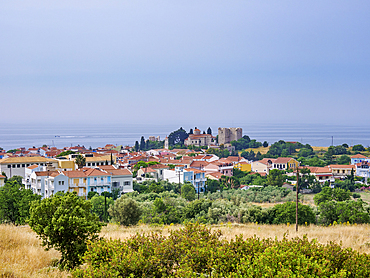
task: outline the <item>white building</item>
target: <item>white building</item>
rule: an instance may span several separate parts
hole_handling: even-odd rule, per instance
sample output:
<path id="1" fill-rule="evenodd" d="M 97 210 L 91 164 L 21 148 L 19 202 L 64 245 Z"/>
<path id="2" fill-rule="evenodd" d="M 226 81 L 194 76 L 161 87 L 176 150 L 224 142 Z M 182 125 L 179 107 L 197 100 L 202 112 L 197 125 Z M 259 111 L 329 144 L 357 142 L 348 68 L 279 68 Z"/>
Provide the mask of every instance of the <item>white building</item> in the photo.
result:
<path id="1" fill-rule="evenodd" d="M 25 178 L 25 169 L 30 166 L 35 164 L 39 166 L 49 166 L 51 170 L 52 168 L 56 169 L 58 166 L 58 161 L 54 159 L 44 158 L 46 157 L 11 157 L 3 159 L 0 160 L 0 173 L 4 172 L 8 178 L 10 178 L 16 175 Z"/>

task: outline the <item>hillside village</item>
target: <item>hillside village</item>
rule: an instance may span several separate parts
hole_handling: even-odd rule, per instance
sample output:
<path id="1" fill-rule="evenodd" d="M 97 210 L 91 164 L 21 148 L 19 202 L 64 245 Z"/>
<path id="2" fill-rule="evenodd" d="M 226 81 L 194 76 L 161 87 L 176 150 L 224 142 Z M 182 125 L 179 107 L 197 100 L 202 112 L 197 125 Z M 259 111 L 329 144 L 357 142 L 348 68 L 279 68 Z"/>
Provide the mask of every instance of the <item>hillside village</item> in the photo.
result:
<path id="1" fill-rule="evenodd" d="M 369 166 L 370 158 L 358 151 L 354 155 L 347 146 L 331 147 L 326 151 L 321 150 L 322 160 L 313 152 L 311 147 L 294 142 L 279 141 L 281 145 L 289 146 L 278 153 L 272 153 L 276 145 L 266 146 L 267 142 L 261 143 L 250 140 L 248 136 L 242 136 L 242 128 L 218 128 L 218 136 L 213 136 L 210 128 L 205 133 L 196 128 L 188 133 L 181 128 L 168 136 L 162 142 L 163 148 L 148 148 L 153 144 L 161 142 L 159 137 L 152 136 L 147 140 L 143 139 L 132 147 L 115 146 L 111 144 L 94 149 L 78 145 L 61 149 L 47 146 L 0 151 L 0 186 L 4 185 L 5 180 L 15 176 L 21 176 L 26 189 L 30 189 L 35 193 L 47 198 L 61 191 L 75 192 L 82 197 L 87 197 L 89 192 L 95 192 L 100 194 L 104 192 L 115 192 L 119 195 L 134 191 L 135 184 L 165 181 L 178 184 L 191 183 L 194 187 L 197 193 L 206 192 L 212 181 L 222 182 L 228 184 L 234 188 L 246 189 L 255 185 L 252 178 L 245 176 L 266 177 L 273 170 L 280 170 L 284 175 L 283 186 L 292 189 L 295 183 L 295 176 L 294 172 L 298 169 L 306 168 L 317 184 L 334 186 L 336 180 L 344 180 L 347 176 L 354 175 L 359 183 L 366 184 L 370 173 Z M 311 158 L 323 162 L 325 158 L 328 164 L 324 166 L 310 166 L 302 162 L 308 162 L 310 156 L 297 157 L 311 151 Z M 337 155 L 335 151 L 344 149 L 347 154 L 352 154 L 345 159 Z M 234 172 L 243 173 L 244 179 L 233 179 Z M 249 152 L 242 148 L 246 141 L 251 147 Z M 266 151 L 262 155 L 259 151 L 256 156 L 254 150 L 262 148 Z M 77 162 L 82 156 L 83 164 Z M 337 163 L 342 159 L 346 164 Z M 244 180 L 252 180 L 248 185 Z M 330 149 L 333 153 L 327 156 Z"/>

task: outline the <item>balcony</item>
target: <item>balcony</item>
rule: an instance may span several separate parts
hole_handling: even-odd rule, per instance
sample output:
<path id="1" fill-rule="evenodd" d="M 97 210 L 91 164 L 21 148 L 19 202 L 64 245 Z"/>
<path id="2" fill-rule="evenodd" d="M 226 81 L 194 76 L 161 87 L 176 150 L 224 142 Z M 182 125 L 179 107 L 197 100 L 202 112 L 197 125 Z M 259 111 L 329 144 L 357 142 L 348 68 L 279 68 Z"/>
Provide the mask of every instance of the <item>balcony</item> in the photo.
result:
<path id="1" fill-rule="evenodd" d="M 195 181 L 196 183 L 201 182 L 206 182 L 207 179 L 205 178 L 197 178 L 199 179 L 195 179 Z"/>

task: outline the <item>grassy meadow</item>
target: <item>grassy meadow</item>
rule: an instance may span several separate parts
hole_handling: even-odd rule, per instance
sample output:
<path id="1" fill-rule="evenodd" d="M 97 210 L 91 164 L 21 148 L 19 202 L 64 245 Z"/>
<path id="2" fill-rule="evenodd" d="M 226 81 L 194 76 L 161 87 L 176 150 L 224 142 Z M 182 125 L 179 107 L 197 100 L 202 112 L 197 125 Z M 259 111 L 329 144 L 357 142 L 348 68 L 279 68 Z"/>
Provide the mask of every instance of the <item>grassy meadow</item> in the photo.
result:
<path id="1" fill-rule="evenodd" d="M 52 265 L 59 257 L 59 253 L 54 250 L 46 251 L 40 246 L 40 242 L 37 238 L 35 233 L 27 226 L 22 226 L 0 225 L 0 277 L 68 277 L 69 273 L 60 271 Z M 288 225 L 270 225 L 248 224 L 238 224 L 227 223 L 218 225 L 211 225 L 212 229 L 218 229 L 222 231 L 223 239 L 230 240 L 241 234 L 244 238 L 256 236 L 262 238 L 275 238 L 282 239 L 285 235 L 287 238 L 300 237 L 306 234 L 309 239 L 316 239 L 321 243 L 326 243 L 332 241 L 339 243 L 341 242 L 343 247 L 347 248 L 349 247 L 362 253 L 370 253 L 370 225 L 339 225 L 327 227 L 311 225 L 309 226 L 300 226 L 297 234 L 294 224 Z M 141 225 L 130 227 L 125 227 L 113 224 L 110 224 L 102 229 L 101 236 L 106 238 L 121 239 L 127 238 L 137 233 L 142 233 L 159 232 L 167 236 L 171 230 L 178 229 L 183 226 L 180 225 L 155 226 Z"/>

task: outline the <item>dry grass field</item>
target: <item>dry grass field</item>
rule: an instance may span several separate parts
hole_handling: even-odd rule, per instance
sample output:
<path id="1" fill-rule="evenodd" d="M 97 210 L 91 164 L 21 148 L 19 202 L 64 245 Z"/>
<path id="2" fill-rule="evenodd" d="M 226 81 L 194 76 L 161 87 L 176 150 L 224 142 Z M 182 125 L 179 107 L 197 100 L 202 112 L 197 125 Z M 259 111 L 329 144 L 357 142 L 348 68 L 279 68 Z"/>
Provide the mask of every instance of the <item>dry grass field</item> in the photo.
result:
<path id="1" fill-rule="evenodd" d="M 250 148 L 244 150 L 250 152 L 252 149 L 253 151 L 256 155 L 259 151 L 262 154 L 266 154 L 268 151 L 270 147 L 269 146 L 267 147 L 251 148 Z M 241 153 L 240 151 L 239 155 Z"/>
<path id="2" fill-rule="evenodd" d="M 312 146 L 314 152 L 321 151 L 322 150 L 326 152 L 327 151 L 329 147 L 324 147 L 316 146 Z"/>
<path id="3" fill-rule="evenodd" d="M 40 242 L 37 238 L 35 233 L 27 226 L 22 226 L 0 225 L 0 277 L 41 277 L 68 277 L 66 272 L 61 272 L 55 268 L 51 267 L 53 261 L 57 260 L 60 256 L 58 251 L 52 250 L 47 252 L 40 246 Z"/>
<path id="4" fill-rule="evenodd" d="M 53 261 L 59 258 L 59 254 L 54 250 L 46 252 L 40 245 L 40 242 L 33 231 L 27 226 L 18 227 L 7 225 L 0 225 L 0 277 L 68 277 L 69 272 L 61 272 L 52 266 Z M 316 239 L 322 243 L 326 243 L 330 241 L 341 242 L 343 247 L 350 247 L 361 252 L 370 253 L 370 225 L 340 225 L 328 227 L 314 226 L 300 226 L 297 234 L 294 225 L 269 225 L 247 224 L 248 225 L 226 223 L 224 224 L 209 226 L 213 229 L 221 229 L 224 238 L 228 240 L 232 239 L 237 235 L 242 234 L 244 238 L 256 236 L 262 238 L 274 238 L 281 239 L 285 236 L 289 238 L 306 235 L 310 239 Z M 121 239 L 125 239 L 137 233 L 141 233 L 160 232 L 164 235 L 168 235 L 170 230 L 182 228 L 182 225 L 172 225 L 155 227 L 146 225 L 140 225 L 132 227 L 123 227 L 118 225 L 110 224 L 102 229 L 101 236 L 106 238 Z"/>

